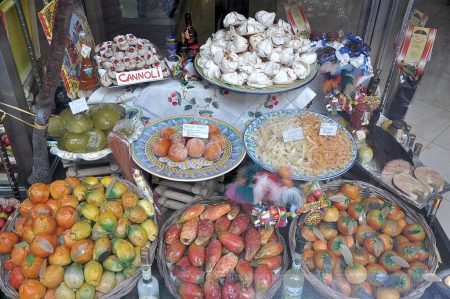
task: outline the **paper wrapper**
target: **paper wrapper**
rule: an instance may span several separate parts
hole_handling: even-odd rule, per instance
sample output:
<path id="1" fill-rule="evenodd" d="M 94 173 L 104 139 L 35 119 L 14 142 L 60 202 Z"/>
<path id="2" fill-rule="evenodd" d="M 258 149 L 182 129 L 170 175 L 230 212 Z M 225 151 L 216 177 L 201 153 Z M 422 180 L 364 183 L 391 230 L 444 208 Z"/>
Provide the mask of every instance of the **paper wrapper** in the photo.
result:
<path id="1" fill-rule="evenodd" d="M 418 80 L 423 75 L 425 66 L 428 60 L 430 59 L 433 46 L 437 32 L 437 29 L 428 28 L 409 25 L 397 60 L 397 64 L 400 68 L 403 74 L 411 78 L 411 80 Z"/>

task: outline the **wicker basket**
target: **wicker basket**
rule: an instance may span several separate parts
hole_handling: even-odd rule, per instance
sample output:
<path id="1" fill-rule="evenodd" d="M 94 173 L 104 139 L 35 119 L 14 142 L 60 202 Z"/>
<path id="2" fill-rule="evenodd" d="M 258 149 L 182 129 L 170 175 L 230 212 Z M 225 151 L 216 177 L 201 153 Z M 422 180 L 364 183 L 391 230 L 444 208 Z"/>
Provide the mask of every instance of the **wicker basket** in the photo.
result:
<path id="1" fill-rule="evenodd" d="M 18 292 L 10 285 L 9 280 L 9 272 L 5 271 L 3 268 L 3 262 L 6 258 L 10 258 L 9 257 L 8 255 L 2 255 L 0 259 L 0 287 L 3 293 L 9 298 L 18 298 Z M 18 214 L 17 213 L 13 219 L 11 219 L 10 223 L 15 224 L 18 218 Z M 6 231 L 13 231 L 8 228 Z"/>
<path id="2" fill-rule="evenodd" d="M 396 198 L 388 192 L 369 184 L 361 181 L 340 180 L 336 180 L 322 186 L 322 191 L 339 191 L 340 186 L 345 183 L 355 183 L 360 186 L 360 194 L 364 197 L 372 196 L 381 198 L 383 200 L 397 203 L 406 214 L 405 218 L 408 223 L 420 223 L 424 228 L 427 236 L 425 243 L 430 253 L 429 257 L 426 263 L 429 267 L 431 273 L 435 273 L 438 266 L 438 252 L 434 235 L 432 231 L 426 222 L 422 215 L 418 214 L 405 205 L 403 202 L 396 200 Z M 302 270 L 305 274 L 305 278 L 311 283 L 314 288 L 327 298 L 339 299 L 350 298 L 326 285 L 321 282 L 306 266 L 302 259 Z M 415 299 L 421 297 L 425 291 L 433 282 L 423 281 L 411 292 L 402 298 Z M 296 231 L 298 227 L 299 218 L 296 218 L 291 224 L 289 230 L 289 243 L 291 252 L 294 256 L 296 244 Z"/>
<path id="3" fill-rule="evenodd" d="M 118 299 L 123 297 L 132 291 L 135 287 L 141 276 L 141 269 L 139 268 L 134 274 L 122 282 L 107 294 L 106 294 L 100 298 L 107 299 Z M 1 262 L 0 267 L 0 287 L 3 292 L 10 298 L 18 298 L 18 293 L 16 289 L 12 288 L 9 282 L 9 273 L 3 269 L 3 266 Z M 138 187 L 131 183 L 125 180 L 117 179 L 117 181 L 124 183 L 130 189 L 135 192 L 139 194 L 140 198 L 145 198 L 144 194 L 140 191 Z M 152 264 L 156 253 L 157 242 L 155 239 L 150 246 L 149 259 Z M 15 231 L 15 224 L 19 218 L 18 212 L 11 221 L 8 226 L 6 230 L 9 231 Z M 156 222 L 156 216 L 154 220 Z"/>
<path id="4" fill-rule="evenodd" d="M 5 198 L 0 198 L 0 205 L 4 208 L 8 206 L 13 205 L 15 208 L 15 210 L 8 219 L 7 221 L 1 230 L 1 232 L 9 230 L 8 227 L 10 227 L 12 222 L 14 221 L 14 218 L 19 214 L 18 209 L 20 205 L 20 201 L 14 198 L 4 199 Z"/>
<path id="5" fill-rule="evenodd" d="M 157 261 L 159 270 L 164 279 L 167 288 L 174 297 L 180 299 L 180 297 L 176 288 L 176 283 L 169 270 L 165 257 L 166 244 L 164 242 L 164 236 L 167 229 L 175 223 L 183 212 L 192 205 L 199 203 L 206 205 L 217 204 L 225 201 L 227 197 L 217 196 L 206 200 L 202 200 L 194 202 L 190 205 L 185 207 L 182 209 L 175 212 L 164 224 L 160 229 L 159 236 L 159 243 L 157 255 Z M 285 249 L 283 252 L 281 269 L 278 274 L 276 282 L 270 288 L 261 298 L 269 299 L 274 297 L 282 284 L 282 278 L 288 267 L 288 255 L 285 241 L 277 229 L 275 230 L 278 239 L 283 245 Z"/>

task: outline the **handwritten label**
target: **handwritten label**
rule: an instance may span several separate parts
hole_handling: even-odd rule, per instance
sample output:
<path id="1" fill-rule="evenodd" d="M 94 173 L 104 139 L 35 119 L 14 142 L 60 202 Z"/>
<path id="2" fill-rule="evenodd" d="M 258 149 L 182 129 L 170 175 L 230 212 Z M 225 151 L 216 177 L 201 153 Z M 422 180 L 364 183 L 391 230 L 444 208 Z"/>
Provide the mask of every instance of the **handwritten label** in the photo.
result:
<path id="1" fill-rule="evenodd" d="M 126 72 L 116 73 L 116 79 L 119 86 L 135 84 L 139 83 L 155 81 L 164 79 L 163 74 L 161 67 L 146 69 L 134 71 Z"/>
<path id="2" fill-rule="evenodd" d="M 78 99 L 69 103 L 69 104 L 72 114 L 75 114 L 83 112 L 89 109 L 85 98 L 81 98 L 79 99 Z"/>
<path id="3" fill-rule="evenodd" d="M 182 136 L 184 137 L 203 138 L 208 138 L 209 132 L 209 127 L 206 125 L 187 124 L 183 124 Z"/>
<path id="4" fill-rule="evenodd" d="M 326 136 L 334 136 L 337 134 L 337 130 L 338 126 L 336 123 L 322 123 L 320 129 L 319 135 Z"/>
<path id="5" fill-rule="evenodd" d="M 296 127 L 298 128 L 293 128 L 283 131 L 282 136 L 283 134 L 283 142 L 291 142 L 301 140 L 305 139 L 304 138 L 303 131 L 301 127 Z"/>
<path id="6" fill-rule="evenodd" d="M 90 56 L 91 50 L 92 49 L 88 46 L 83 44 L 81 48 L 81 53 L 82 57 L 86 58 Z"/>

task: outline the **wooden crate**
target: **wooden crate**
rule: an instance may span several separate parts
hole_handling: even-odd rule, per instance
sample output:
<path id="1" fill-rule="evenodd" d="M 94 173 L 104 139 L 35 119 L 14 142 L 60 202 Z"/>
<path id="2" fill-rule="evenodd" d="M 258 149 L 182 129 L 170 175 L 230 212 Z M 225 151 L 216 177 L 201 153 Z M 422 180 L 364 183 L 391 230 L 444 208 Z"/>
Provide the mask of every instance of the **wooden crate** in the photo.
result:
<path id="1" fill-rule="evenodd" d="M 113 174 L 120 174 L 120 169 L 118 165 L 113 157 L 106 157 L 106 158 L 94 161 L 74 161 L 62 160 L 63 166 L 66 170 L 66 176 L 72 176 L 76 177 L 81 178 L 89 176 L 103 176 Z"/>
<path id="2" fill-rule="evenodd" d="M 161 206 L 167 208 L 177 210 L 197 200 L 200 200 L 208 198 L 212 196 L 223 195 L 225 190 L 225 187 L 223 183 L 223 177 L 213 179 L 199 182 L 191 182 L 193 183 L 171 181 L 153 176 L 152 181 L 153 185 L 156 186 L 154 190 L 158 196 L 158 201 Z"/>

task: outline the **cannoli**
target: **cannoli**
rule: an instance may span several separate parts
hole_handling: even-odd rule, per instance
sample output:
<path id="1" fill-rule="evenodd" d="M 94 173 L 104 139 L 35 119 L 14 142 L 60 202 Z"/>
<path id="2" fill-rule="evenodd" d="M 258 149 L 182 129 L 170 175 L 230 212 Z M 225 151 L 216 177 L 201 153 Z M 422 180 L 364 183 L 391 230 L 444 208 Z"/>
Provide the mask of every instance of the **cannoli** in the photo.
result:
<path id="1" fill-rule="evenodd" d="M 128 49 L 129 45 L 128 41 L 126 39 L 123 35 L 119 35 L 114 38 L 114 41 L 119 49 L 124 51 Z"/>

